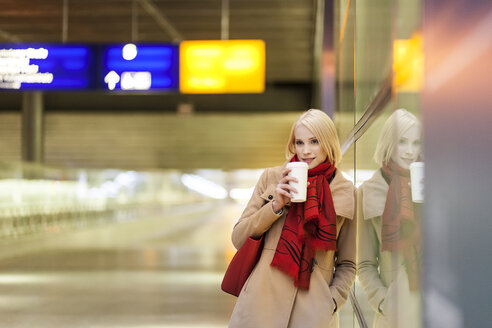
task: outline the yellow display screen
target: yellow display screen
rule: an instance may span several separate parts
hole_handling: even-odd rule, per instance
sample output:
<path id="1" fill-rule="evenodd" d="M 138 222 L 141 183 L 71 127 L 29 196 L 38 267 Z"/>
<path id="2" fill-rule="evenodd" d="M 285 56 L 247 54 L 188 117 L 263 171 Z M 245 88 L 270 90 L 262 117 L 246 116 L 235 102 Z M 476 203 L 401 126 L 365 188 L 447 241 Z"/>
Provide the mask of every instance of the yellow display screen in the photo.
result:
<path id="1" fill-rule="evenodd" d="M 422 36 L 416 32 L 410 39 L 400 39 L 394 41 L 394 49 L 393 66 L 394 78 L 393 82 L 395 90 L 398 92 L 417 92 L 422 89 L 424 70 L 424 58 L 422 40 Z"/>
<path id="2" fill-rule="evenodd" d="M 180 46 L 180 92 L 185 93 L 259 93 L 264 92 L 265 86 L 265 43 L 261 40 L 207 40 L 203 41 L 181 41 Z"/>

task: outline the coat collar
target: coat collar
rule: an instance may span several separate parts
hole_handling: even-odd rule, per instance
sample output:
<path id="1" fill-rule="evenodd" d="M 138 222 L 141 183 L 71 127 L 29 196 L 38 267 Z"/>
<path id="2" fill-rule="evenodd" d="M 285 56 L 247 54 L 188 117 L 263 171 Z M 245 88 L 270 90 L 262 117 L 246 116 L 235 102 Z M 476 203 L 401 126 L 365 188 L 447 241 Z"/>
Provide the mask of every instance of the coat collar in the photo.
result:
<path id="1" fill-rule="evenodd" d="M 344 177 L 341 171 L 338 168 L 335 175 L 330 185 L 331 190 L 336 214 L 339 216 L 350 219 L 353 219 L 355 215 L 355 188 L 353 183 Z"/>
<path id="2" fill-rule="evenodd" d="M 362 214 L 365 219 L 373 219 L 371 218 L 382 216 L 385 207 L 387 195 L 389 187 L 387 183 L 383 177 L 379 168 L 369 180 L 365 181 L 360 188 L 362 188 Z"/>

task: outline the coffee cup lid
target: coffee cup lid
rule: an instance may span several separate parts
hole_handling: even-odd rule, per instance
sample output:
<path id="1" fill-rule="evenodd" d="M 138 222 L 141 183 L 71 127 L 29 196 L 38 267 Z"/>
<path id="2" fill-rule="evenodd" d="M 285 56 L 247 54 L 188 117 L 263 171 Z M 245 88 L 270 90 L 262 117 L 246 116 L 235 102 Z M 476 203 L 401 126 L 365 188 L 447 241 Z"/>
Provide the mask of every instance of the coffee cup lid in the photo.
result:
<path id="1" fill-rule="evenodd" d="M 424 167 L 424 162 L 413 162 L 410 164 L 410 168 L 415 167 Z"/>
<path id="2" fill-rule="evenodd" d="M 299 167 L 303 168 L 306 167 L 307 169 L 308 165 L 308 164 L 304 162 L 289 162 L 288 164 L 287 162 L 286 168 L 294 168 Z"/>

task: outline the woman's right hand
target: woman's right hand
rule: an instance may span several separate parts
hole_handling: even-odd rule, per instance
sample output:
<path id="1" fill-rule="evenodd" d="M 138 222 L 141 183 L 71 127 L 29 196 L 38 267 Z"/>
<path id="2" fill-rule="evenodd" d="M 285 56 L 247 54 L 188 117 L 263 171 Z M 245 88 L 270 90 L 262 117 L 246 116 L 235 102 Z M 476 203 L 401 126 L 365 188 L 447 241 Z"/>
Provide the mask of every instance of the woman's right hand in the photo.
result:
<path id="1" fill-rule="evenodd" d="M 292 170 L 291 169 L 285 168 L 282 172 L 282 177 L 278 183 L 275 190 L 275 197 L 272 203 L 272 205 L 274 212 L 278 212 L 290 201 L 292 197 L 289 191 L 296 192 L 298 191 L 290 185 L 289 181 L 297 182 L 299 181 L 295 178 L 287 174 Z"/>

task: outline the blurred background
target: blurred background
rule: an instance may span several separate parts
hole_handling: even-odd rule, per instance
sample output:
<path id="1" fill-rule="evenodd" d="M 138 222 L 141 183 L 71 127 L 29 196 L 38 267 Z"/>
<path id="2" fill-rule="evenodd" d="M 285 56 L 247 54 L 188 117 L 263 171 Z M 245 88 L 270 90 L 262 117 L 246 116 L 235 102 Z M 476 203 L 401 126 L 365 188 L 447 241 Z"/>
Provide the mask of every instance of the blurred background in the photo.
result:
<path id="1" fill-rule="evenodd" d="M 185 92 L 178 88 L 151 90 L 113 90 L 107 85 L 65 90 L 40 87 L 15 89 L 7 83 L 7 56 L 0 55 L 0 233 L 0 312 L 2 327 L 226 327 L 236 299 L 220 290 L 223 273 L 235 251 L 229 236 L 264 168 L 284 163 L 284 150 L 292 123 L 305 109 L 320 108 L 332 117 L 336 125 L 345 155 L 338 169 L 358 187 L 379 169 L 373 158 L 382 125 L 395 109 L 405 108 L 424 123 L 423 158 L 426 163 L 425 201 L 422 212 L 424 283 L 420 305 L 424 314 L 413 317 L 407 327 L 483 327 L 491 321 L 485 279 L 490 276 L 489 241 L 491 204 L 488 198 L 490 149 L 490 99 L 492 7 L 488 0 L 423 1 L 383 0 L 368 1 L 334 0 L 0 0 L 0 50 L 23 44 L 105 46 L 179 44 L 192 40 L 262 40 L 264 44 L 264 70 L 259 91 Z M 357 278 L 350 299 L 340 312 L 340 327 L 371 327 L 375 315 Z M 479 265 L 481 270 L 466 270 Z"/>

